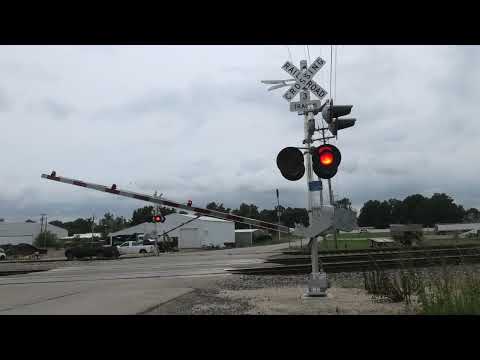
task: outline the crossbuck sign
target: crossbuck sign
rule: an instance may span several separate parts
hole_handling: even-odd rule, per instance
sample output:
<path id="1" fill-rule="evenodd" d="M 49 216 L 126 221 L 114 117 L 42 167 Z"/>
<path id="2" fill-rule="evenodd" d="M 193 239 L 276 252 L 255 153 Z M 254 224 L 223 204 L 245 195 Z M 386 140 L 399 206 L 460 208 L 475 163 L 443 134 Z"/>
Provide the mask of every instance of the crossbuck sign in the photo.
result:
<path id="1" fill-rule="evenodd" d="M 301 89 L 309 90 L 315 94 L 320 100 L 328 93 L 324 89 L 313 80 L 313 77 L 320 69 L 325 63 L 323 59 L 319 57 L 310 65 L 310 67 L 303 72 L 294 65 L 287 60 L 281 68 L 288 73 L 296 79 L 296 82 L 291 87 L 283 96 L 289 103 L 296 95 Z"/>

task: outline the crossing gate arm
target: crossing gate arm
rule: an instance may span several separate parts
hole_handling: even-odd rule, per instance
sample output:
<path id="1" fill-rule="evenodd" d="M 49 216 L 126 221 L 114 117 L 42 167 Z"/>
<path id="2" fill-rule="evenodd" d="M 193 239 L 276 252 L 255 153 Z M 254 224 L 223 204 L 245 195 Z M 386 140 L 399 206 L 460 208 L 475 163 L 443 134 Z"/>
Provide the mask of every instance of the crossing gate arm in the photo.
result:
<path id="1" fill-rule="evenodd" d="M 169 207 L 186 210 L 195 213 L 195 215 L 206 216 L 222 219 L 254 226 L 260 228 L 277 231 L 289 234 L 290 230 L 288 227 L 277 224 L 265 222 L 259 220 L 221 212 L 213 210 L 190 206 L 162 198 L 162 199 L 145 194 L 125 190 L 121 190 L 117 188 L 116 184 L 112 184 L 110 187 L 103 185 L 91 183 L 80 180 L 57 176 L 55 171 L 48 175 L 43 173 L 40 177 L 50 180 L 91 189 L 116 195 L 158 204 Z"/>

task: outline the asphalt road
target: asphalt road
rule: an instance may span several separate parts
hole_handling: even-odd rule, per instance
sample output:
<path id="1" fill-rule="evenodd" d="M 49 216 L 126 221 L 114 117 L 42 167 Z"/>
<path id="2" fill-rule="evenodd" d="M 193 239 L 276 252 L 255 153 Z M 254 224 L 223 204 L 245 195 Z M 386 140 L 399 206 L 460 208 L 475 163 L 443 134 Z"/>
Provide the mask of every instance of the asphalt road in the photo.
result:
<path id="1" fill-rule="evenodd" d="M 235 265 L 261 263 L 264 258 L 288 246 L 284 244 L 257 247 L 223 250 L 165 254 L 159 256 L 117 260 L 67 262 L 51 270 L 27 274 L 0 277 L 0 314 L 140 314 L 148 312 L 156 307 L 193 290 L 205 287 L 214 280 L 220 277 L 229 276 L 225 269 Z"/>

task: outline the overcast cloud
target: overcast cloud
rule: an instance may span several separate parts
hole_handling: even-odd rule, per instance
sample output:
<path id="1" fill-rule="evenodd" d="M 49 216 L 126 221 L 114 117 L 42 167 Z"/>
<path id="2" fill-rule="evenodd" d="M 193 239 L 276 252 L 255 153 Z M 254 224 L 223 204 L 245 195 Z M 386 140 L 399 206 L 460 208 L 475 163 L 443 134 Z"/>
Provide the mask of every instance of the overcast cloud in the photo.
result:
<path id="1" fill-rule="evenodd" d="M 130 218 L 132 210 L 146 203 L 40 179 L 40 174 L 56 170 L 58 175 L 104 184 L 116 183 L 118 187 L 148 193 L 158 189 L 167 198 L 203 206 L 210 201 L 223 202 L 225 206 L 236 207 L 242 202 L 254 203 L 263 208 L 272 208 L 275 203 L 274 189 L 279 187 L 283 206 L 306 207 L 306 180 L 290 182 L 281 177 L 275 161 L 277 154 L 284 146 L 300 146 L 303 138 L 303 118 L 290 111 L 282 95 L 286 88 L 268 92 L 261 79 L 285 79 L 289 77 L 280 67 L 289 57 L 286 46 L 0 46 L 0 102 L 2 167 L 0 173 L 0 217 L 10 221 L 21 221 L 47 213 L 50 220 L 103 215 L 107 211 Z M 354 105 L 352 115 L 358 119 L 355 127 L 342 131 L 334 144 L 342 150 L 342 163 L 333 183 L 335 195 L 351 198 L 357 210 L 369 199 L 403 198 L 416 192 L 428 196 L 436 192 L 446 192 L 466 207 L 480 207 L 478 152 L 480 73 L 480 48 L 476 46 L 338 46 L 336 102 Z M 328 62 L 314 79 L 329 92 L 330 46 L 310 46 L 311 59 L 321 56 Z M 304 58 L 304 46 L 290 46 L 294 64 Z"/>

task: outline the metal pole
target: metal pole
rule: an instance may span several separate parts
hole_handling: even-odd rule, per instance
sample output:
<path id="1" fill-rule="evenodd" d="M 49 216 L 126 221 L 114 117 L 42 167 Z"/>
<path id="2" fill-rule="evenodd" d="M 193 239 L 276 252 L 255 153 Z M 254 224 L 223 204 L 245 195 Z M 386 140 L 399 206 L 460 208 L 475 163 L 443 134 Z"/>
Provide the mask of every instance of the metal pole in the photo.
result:
<path id="1" fill-rule="evenodd" d="M 276 189 L 277 201 L 277 209 L 278 223 L 280 226 L 280 210 L 279 195 L 279 191 L 280 190 Z M 278 231 L 278 238 L 279 244 L 281 241 L 281 233 L 282 232 Z M 290 246 L 290 239 L 289 241 L 289 248 Z"/>
<path id="2" fill-rule="evenodd" d="M 330 203 L 333 207 L 334 205 L 334 200 L 333 193 L 331 185 L 331 179 L 328 179 L 329 195 L 330 199 Z M 333 234 L 335 249 L 338 249 L 337 232 L 337 230 L 334 223 L 333 225 Z"/>
<path id="3" fill-rule="evenodd" d="M 158 257 L 159 255 L 158 238 L 158 224 L 155 220 L 154 223 L 154 229 L 155 247 L 155 253 Z M 159 213 L 159 206 L 160 205 L 156 204 L 154 210 L 154 216 L 158 215 Z M 155 191 L 154 196 L 156 199 L 157 195 L 157 191 Z M 165 246 L 165 242 L 164 240 L 164 244 Z M 163 239 L 165 240 L 164 236 Z"/>
<path id="4" fill-rule="evenodd" d="M 307 152 L 305 156 L 306 161 L 307 179 L 307 195 L 308 199 L 307 204 L 307 210 L 309 218 L 309 222 L 312 223 L 312 208 L 313 202 L 312 193 L 309 188 L 309 185 L 312 180 L 313 176 L 312 165 L 312 160 L 310 152 Z M 318 265 L 318 245 L 317 238 L 310 238 L 309 242 L 311 246 L 312 274 L 318 273 L 319 266 Z M 304 117 L 304 132 L 305 144 L 309 149 L 311 146 L 312 141 L 308 131 L 308 120 L 314 117 L 312 112 L 305 112 Z M 303 101 L 310 101 L 310 95 L 309 91 L 302 91 L 300 94 L 300 99 Z M 303 70 L 307 68 L 307 63 L 304 59 L 300 63 L 300 69 Z"/>
<path id="5" fill-rule="evenodd" d="M 252 248 L 253 244 L 253 236 L 252 227 L 250 223 L 249 227 L 250 231 L 250 245 Z M 251 205 L 249 205 L 249 217 L 251 217 Z"/>
<path id="6" fill-rule="evenodd" d="M 94 239 L 94 224 L 95 218 L 93 213 L 92 215 L 92 219 L 91 234 L 91 240 L 93 243 Z"/>

